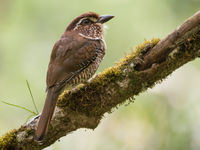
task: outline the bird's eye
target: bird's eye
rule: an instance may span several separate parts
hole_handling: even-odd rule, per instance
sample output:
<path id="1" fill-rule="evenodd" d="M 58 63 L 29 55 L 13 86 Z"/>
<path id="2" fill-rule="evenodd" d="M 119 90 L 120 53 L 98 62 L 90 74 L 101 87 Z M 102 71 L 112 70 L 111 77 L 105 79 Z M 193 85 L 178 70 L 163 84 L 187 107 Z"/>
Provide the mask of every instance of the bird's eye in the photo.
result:
<path id="1" fill-rule="evenodd" d="M 86 25 L 92 22 L 88 19 L 84 19 L 81 23 L 82 25 Z"/>

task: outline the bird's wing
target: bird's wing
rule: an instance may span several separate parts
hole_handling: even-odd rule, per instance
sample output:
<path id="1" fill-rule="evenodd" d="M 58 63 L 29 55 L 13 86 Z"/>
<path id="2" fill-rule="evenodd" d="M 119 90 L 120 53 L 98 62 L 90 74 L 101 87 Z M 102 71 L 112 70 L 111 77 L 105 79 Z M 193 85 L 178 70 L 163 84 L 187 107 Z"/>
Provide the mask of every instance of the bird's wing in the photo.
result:
<path id="1" fill-rule="evenodd" d="M 97 55 L 96 50 L 101 49 L 102 49 L 101 43 L 99 41 L 93 40 L 89 40 L 82 38 L 78 37 L 76 38 L 66 37 L 61 38 L 59 41 L 58 40 L 54 46 L 51 56 L 50 62 L 48 67 L 47 78 L 47 89 L 48 89 L 55 86 L 56 85 L 60 86 L 61 88 L 69 81 L 86 68 L 96 59 Z"/>

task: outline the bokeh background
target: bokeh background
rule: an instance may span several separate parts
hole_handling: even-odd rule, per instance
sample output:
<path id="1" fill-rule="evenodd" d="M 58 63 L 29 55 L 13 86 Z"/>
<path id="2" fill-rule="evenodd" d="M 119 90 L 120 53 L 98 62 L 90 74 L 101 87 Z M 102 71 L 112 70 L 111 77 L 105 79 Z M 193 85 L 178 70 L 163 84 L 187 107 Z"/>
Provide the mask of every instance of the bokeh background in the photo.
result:
<path id="1" fill-rule="evenodd" d="M 71 20 L 82 13 L 90 11 L 94 11 L 103 14 L 112 14 L 116 16 L 113 20 L 107 23 L 108 27 L 106 38 L 108 49 L 105 57 L 98 71 L 99 72 L 103 71 L 107 67 L 111 66 L 137 45 L 141 43 L 146 39 L 157 38 L 162 38 L 171 32 L 185 20 L 200 9 L 200 0 L 95 0 L 61 0 L 57 1 L 53 0 L 0 0 L 0 99 L 12 103 L 27 107 L 34 110 L 26 84 L 28 79 L 38 108 L 41 112 L 45 97 L 45 81 L 48 62 L 53 45 L 63 32 Z M 61 139 L 45 150 L 61 150 L 65 149 L 76 150 L 174 150 L 200 150 L 200 89 L 200 61 L 196 60 L 187 64 L 176 71 L 160 84 L 136 97 L 134 103 L 114 109 L 112 114 L 106 114 L 99 125 L 94 131 L 81 129 Z M 25 122 L 30 113 L 23 110 L 0 103 L 0 135 L 14 128 L 17 128 Z"/>

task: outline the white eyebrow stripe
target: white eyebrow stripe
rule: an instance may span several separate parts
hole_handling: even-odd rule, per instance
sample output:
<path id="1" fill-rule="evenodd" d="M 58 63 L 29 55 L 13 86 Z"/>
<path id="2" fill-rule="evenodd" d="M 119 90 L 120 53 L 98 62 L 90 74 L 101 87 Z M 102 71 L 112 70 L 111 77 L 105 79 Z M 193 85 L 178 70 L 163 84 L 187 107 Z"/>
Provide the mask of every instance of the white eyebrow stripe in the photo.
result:
<path id="1" fill-rule="evenodd" d="M 87 19 L 87 17 L 83 17 L 85 18 L 80 19 L 78 23 L 76 25 L 82 24 L 80 23 L 85 19 Z"/>
<path id="2" fill-rule="evenodd" d="M 84 19 L 88 19 L 92 21 L 92 22 L 96 22 L 98 20 L 96 18 L 92 17 L 85 17 L 81 19 L 80 19 L 78 23 L 75 25 L 80 25 L 81 23 Z"/>

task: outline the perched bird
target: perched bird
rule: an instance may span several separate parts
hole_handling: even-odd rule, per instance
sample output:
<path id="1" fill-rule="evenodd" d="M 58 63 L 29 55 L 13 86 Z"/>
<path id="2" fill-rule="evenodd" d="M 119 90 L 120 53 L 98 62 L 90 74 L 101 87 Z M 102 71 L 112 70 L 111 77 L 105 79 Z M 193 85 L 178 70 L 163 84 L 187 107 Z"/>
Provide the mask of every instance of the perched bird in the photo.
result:
<path id="1" fill-rule="evenodd" d="M 77 85 L 85 82 L 92 77 L 98 68 L 100 63 L 105 55 L 106 45 L 103 32 L 104 28 L 103 24 L 113 18 L 115 16 L 109 15 L 105 15 L 101 16 L 96 13 L 92 12 L 88 12 L 81 15 L 76 18 L 70 23 L 61 37 L 55 44 L 52 51 L 48 68 L 46 81 L 47 87 L 47 94 L 45 104 L 39 120 L 34 139 L 38 141 L 42 141 L 44 137 L 48 130 L 48 127 L 52 117 L 56 105 L 57 99 L 61 91 L 65 88 L 73 87 Z"/>

